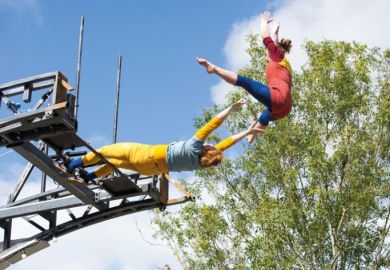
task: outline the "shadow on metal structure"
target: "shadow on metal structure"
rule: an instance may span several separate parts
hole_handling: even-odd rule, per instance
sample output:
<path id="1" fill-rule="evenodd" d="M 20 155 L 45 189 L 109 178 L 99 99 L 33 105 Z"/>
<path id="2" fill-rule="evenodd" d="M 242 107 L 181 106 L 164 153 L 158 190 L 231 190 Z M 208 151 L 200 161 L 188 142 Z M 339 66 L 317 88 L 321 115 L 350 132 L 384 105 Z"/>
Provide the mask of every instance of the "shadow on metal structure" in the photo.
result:
<path id="1" fill-rule="evenodd" d="M 110 163 L 85 141 L 77 135 L 77 120 L 74 113 L 76 107 L 75 96 L 69 92 L 74 88 L 68 84 L 67 79 L 61 72 L 57 71 L 0 85 L 0 97 L 12 114 L 0 121 L 0 146 L 11 148 L 29 162 L 20 177 L 13 192 L 9 197 L 8 203 L 0 208 L 0 226 L 3 230 L 4 236 L 0 253 L 0 270 L 5 268 L 21 259 L 47 247 L 52 239 L 97 223 L 129 214 L 156 208 L 164 210 L 167 206 L 186 202 L 193 199 L 189 193 L 167 175 L 153 176 L 144 176 L 137 174 L 125 174 Z M 98 179 L 92 184 L 73 185 L 69 180 L 74 174 L 61 169 L 58 165 L 70 156 L 78 156 L 84 154 L 87 150 L 96 153 L 102 162 L 111 167 L 115 173 L 109 177 L 102 179 Z M 41 189 L 36 195 L 20 199 L 18 197 L 34 168 L 38 168 L 43 173 Z M 22 219 L 39 231 L 28 237 L 21 239 L 12 239 L 12 221 L 17 218 Z M 23 104 L 31 103 L 33 94 L 40 92 L 43 93 L 32 109 L 21 111 L 21 104 L 11 101 L 16 97 L 22 98 Z M 183 193 L 183 198 L 169 199 L 169 181 Z M 46 190 L 46 176 L 50 177 L 60 187 L 50 190 Z M 69 221 L 59 222 L 57 218 L 59 211 L 66 211 Z M 71 210 L 84 205 L 82 214 L 77 215 Z M 39 216 L 44 222 L 37 221 L 31 216 Z"/>

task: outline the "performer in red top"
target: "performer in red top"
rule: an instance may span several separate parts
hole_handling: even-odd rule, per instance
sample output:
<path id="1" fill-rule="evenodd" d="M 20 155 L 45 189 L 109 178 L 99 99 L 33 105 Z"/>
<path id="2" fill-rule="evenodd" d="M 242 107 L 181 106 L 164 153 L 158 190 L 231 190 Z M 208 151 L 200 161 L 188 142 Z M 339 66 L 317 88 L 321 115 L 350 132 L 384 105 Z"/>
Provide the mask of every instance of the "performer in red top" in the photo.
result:
<path id="1" fill-rule="evenodd" d="M 198 63 L 205 67 L 208 73 L 212 73 L 216 74 L 229 83 L 233 85 L 241 86 L 260 102 L 266 106 L 266 108 L 259 117 L 259 121 L 252 125 L 258 128 L 265 130 L 270 121 L 274 121 L 283 118 L 288 115 L 291 110 L 292 104 L 291 90 L 292 84 L 292 76 L 291 67 L 288 61 L 285 57 L 285 53 L 288 53 L 292 47 L 290 39 L 284 39 L 278 40 L 279 23 L 277 23 L 273 33 L 273 41 L 267 25 L 272 21 L 270 18 L 270 11 L 265 11 L 261 17 L 261 31 L 263 42 L 266 47 L 266 59 L 268 63 L 266 67 L 266 75 L 267 85 L 261 83 L 250 78 L 238 75 L 231 71 L 226 70 L 213 64 L 207 60 L 202 58 L 197 58 Z M 252 143 L 256 135 L 248 135 L 248 142 Z"/>

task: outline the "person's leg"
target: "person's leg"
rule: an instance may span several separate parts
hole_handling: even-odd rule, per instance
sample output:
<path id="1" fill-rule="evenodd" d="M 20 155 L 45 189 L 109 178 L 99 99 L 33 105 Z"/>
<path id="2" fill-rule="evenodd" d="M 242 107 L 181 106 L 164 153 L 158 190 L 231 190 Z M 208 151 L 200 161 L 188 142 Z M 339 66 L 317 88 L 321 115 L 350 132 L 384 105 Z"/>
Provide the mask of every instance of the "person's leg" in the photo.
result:
<path id="1" fill-rule="evenodd" d="M 97 178 L 103 177 L 108 175 L 113 172 L 112 168 L 106 164 L 105 164 L 101 166 L 96 170 L 88 173 L 85 177 L 86 180 L 91 180 Z M 115 167 L 120 168 L 131 170 L 135 170 L 134 166 L 129 162 L 124 160 L 113 159 L 109 159 L 109 162 L 115 166 Z"/>
<path id="2" fill-rule="evenodd" d="M 270 90 L 268 86 L 263 84 L 259 82 L 243 76 L 238 75 L 231 71 L 226 70 L 220 67 L 213 64 L 207 60 L 202 58 L 197 58 L 198 63 L 206 68 L 207 72 L 211 74 L 216 74 L 227 82 L 233 85 L 241 86 L 246 90 L 254 97 L 269 108 L 271 108 Z"/>
<path id="3" fill-rule="evenodd" d="M 229 71 L 213 64 L 207 60 L 202 58 L 197 58 L 198 63 L 206 68 L 207 72 L 210 74 L 215 74 L 217 75 L 227 82 L 233 85 L 235 85 L 237 81 L 237 74 L 231 71 Z"/>
<path id="4" fill-rule="evenodd" d="M 255 128 L 263 129 L 265 130 L 268 125 L 270 121 L 274 121 L 273 117 L 270 115 L 270 111 L 267 109 L 265 109 L 262 113 L 259 118 L 259 121 L 256 123 Z M 248 135 L 247 138 L 248 143 L 252 143 L 257 136 L 258 135 Z"/>
<path id="5" fill-rule="evenodd" d="M 152 175 L 159 174 L 160 172 L 157 165 L 156 166 L 157 161 L 153 157 L 157 147 L 150 145 L 134 143 L 122 143 L 123 149 L 124 147 L 124 152 L 120 159 L 115 158 L 109 159 L 109 162 L 116 167 L 135 171 L 145 175 Z M 100 166 L 97 170 L 90 174 L 91 177 L 96 178 L 102 177 L 112 173 L 111 167 L 106 164 Z"/>
<path id="6" fill-rule="evenodd" d="M 261 83 L 255 80 L 251 79 L 247 77 L 238 75 L 236 85 L 241 87 L 245 89 L 247 91 L 255 98 L 270 109 L 271 109 L 271 101 L 270 90 L 268 86 Z"/>
<path id="7" fill-rule="evenodd" d="M 127 159 L 127 155 L 128 148 L 126 143 L 119 143 L 110 145 L 97 149 L 97 152 L 101 154 L 106 158 L 110 158 L 122 160 L 126 160 Z M 92 165 L 100 161 L 100 158 L 92 152 L 91 152 L 81 157 L 77 158 L 76 158 L 65 164 L 67 168 L 73 170 L 80 167 L 85 166 Z"/>

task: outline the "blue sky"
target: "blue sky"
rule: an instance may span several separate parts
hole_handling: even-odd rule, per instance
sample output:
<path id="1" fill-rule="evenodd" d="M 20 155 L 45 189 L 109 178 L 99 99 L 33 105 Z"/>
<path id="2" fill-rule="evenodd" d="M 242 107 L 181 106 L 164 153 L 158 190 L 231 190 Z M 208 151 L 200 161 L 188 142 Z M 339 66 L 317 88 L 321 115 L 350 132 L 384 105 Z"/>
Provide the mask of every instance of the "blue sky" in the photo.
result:
<path id="1" fill-rule="evenodd" d="M 80 135 L 99 134 L 111 139 L 115 92 L 117 57 L 120 52 L 123 56 L 122 81 L 118 141 L 136 141 L 148 143 L 166 143 L 191 136 L 193 131 L 192 119 L 200 114 L 201 109 L 212 104 L 209 91 L 210 85 L 218 79 L 208 75 L 195 63 L 195 57 L 199 55 L 209 57 L 222 64 L 224 63 L 223 47 L 231 26 L 235 21 L 255 15 L 264 7 L 261 2 L 252 0 L 230 1 L 228 6 L 225 1 L 201 1 L 32 1 L 33 7 L 23 9 L 19 6 L 6 7 L 0 8 L 0 29 L 3 38 L 0 44 L 0 58 L 3 64 L 0 68 L 0 83 L 24 77 L 60 69 L 68 78 L 71 84 L 75 85 L 77 52 L 80 16 L 85 16 L 84 46 L 82 64 L 79 119 Z"/>
<path id="2" fill-rule="evenodd" d="M 90 0 L 0 0 L 0 84 L 25 77 L 57 70 L 61 71 L 68 77 L 70 84 L 75 85 L 80 16 L 85 16 L 85 27 L 80 98 L 79 123 L 79 134 L 96 147 L 111 143 L 118 53 L 123 54 L 122 81 L 118 141 L 133 141 L 147 143 L 168 143 L 175 140 L 187 139 L 194 133 L 193 118 L 201 114 L 202 109 L 224 101 L 223 96 L 231 88 L 215 77 L 207 75 L 195 61 L 195 56 L 204 56 L 216 63 L 235 71 L 248 63 L 246 36 L 250 33 L 259 33 L 260 12 L 271 8 L 277 20 L 281 21 L 281 37 L 289 37 L 293 42 L 293 50 L 289 57 L 294 68 L 298 70 L 305 63 L 306 57 L 301 45 L 305 39 L 320 41 L 326 39 L 356 41 L 383 48 L 390 48 L 390 38 L 384 34 L 390 23 L 390 2 L 386 0 L 283 0 L 271 1 L 241 0 L 237 1 L 213 0 L 182 1 L 178 0 L 156 1 L 118 0 L 114 1 Z M 47 269 L 55 265 L 57 269 L 88 269 L 107 270 L 158 269 L 168 263 L 174 269 L 181 269 L 180 265 L 170 250 L 153 238 L 154 228 L 149 224 L 153 214 L 146 212 L 123 217 L 86 228 L 62 237 L 49 248 L 15 265 L 10 269 Z M 4 203 L 26 163 L 15 154 L 2 155 L 8 149 L 0 149 L 0 200 Z M 26 234 L 30 232 L 27 225 L 14 221 L 14 231 Z M 37 192 L 40 187 L 39 181 L 31 181 L 26 187 L 28 193 Z M 376 18 L 367 20 L 363 13 Z M 235 156 L 233 148 L 227 156 Z M 33 180 L 40 177 L 36 174 Z"/>
<path id="3" fill-rule="evenodd" d="M 249 18 L 258 14 L 262 8 L 262 2 L 249 0 L 233 1 L 226 6 L 226 1 L 76 1 L 0 0 L 0 31 L 2 38 L 0 44 L 0 84 L 30 76 L 60 70 L 68 77 L 69 83 L 75 86 L 80 17 L 85 16 L 85 26 L 81 78 L 79 121 L 79 134 L 97 147 L 111 142 L 118 53 L 123 55 L 118 141 L 133 141 L 147 143 L 168 143 L 175 140 L 186 139 L 194 134 L 193 118 L 199 116 L 203 108 L 213 105 L 209 87 L 218 82 L 217 78 L 207 75 L 195 61 L 196 56 L 209 57 L 223 65 L 225 61 L 224 46 L 233 24 L 243 18 Z M 151 247 L 142 238 L 154 242 L 153 230 L 150 226 L 151 213 L 145 213 L 126 217 L 96 225 L 62 237 L 49 248 L 11 267 L 17 269 L 57 264 L 61 260 L 59 267 L 66 269 L 83 269 L 86 260 L 94 269 L 154 269 L 167 263 L 176 268 L 178 264 L 168 248 Z M 0 183 L 2 202 L 11 191 L 23 168 L 25 162 L 12 152 L 0 158 Z M 13 230 L 28 234 L 31 228 L 26 224 L 16 219 Z M 99 249 L 91 248 L 91 243 L 98 247 L 111 246 L 113 254 L 102 256 Z M 26 188 L 30 193 L 39 191 L 39 181 L 33 181 Z M 140 236 L 138 226 L 142 229 L 144 236 Z M 37 172 L 32 179 L 40 179 Z M 1 149 L 0 153 L 5 153 L 8 149 Z M 88 254 L 83 254 L 86 249 L 90 249 Z"/>

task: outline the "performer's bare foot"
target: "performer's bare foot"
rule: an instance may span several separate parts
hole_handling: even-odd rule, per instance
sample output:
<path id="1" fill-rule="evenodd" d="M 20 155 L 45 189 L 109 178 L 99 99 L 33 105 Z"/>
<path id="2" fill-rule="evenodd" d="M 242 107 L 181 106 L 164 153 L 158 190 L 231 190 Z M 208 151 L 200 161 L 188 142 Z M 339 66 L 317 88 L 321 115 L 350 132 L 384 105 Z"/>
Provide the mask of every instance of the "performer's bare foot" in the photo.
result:
<path id="1" fill-rule="evenodd" d="M 205 67 L 207 71 L 209 74 L 214 73 L 215 73 L 215 68 L 216 68 L 214 64 L 211 63 L 205 59 L 197 57 L 196 59 L 199 64 Z"/>

